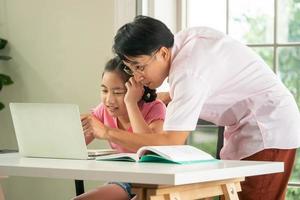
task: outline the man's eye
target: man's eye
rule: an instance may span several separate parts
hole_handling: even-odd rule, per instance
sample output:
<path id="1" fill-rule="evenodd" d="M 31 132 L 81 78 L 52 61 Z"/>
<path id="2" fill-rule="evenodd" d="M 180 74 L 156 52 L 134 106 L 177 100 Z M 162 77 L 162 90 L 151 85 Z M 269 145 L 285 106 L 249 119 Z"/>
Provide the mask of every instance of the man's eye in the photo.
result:
<path id="1" fill-rule="evenodd" d="M 142 66 L 139 66 L 139 65 L 135 67 L 137 71 L 138 70 L 141 70 L 142 68 Z"/>
<path id="2" fill-rule="evenodd" d="M 107 93 L 109 91 L 105 90 L 101 90 L 102 93 Z"/>

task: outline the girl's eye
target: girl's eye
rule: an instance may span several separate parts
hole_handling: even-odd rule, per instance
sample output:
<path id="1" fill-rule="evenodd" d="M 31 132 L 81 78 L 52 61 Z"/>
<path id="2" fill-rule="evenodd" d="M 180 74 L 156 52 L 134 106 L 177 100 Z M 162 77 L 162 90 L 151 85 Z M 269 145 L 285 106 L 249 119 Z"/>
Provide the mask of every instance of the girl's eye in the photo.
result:
<path id="1" fill-rule="evenodd" d="M 105 90 L 101 90 L 102 93 L 107 93 L 109 91 Z"/>
<path id="2" fill-rule="evenodd" d="M 122 95 L 126 93 L 126 91 L 114 91 L 114 94 L 117 95 Z"/>

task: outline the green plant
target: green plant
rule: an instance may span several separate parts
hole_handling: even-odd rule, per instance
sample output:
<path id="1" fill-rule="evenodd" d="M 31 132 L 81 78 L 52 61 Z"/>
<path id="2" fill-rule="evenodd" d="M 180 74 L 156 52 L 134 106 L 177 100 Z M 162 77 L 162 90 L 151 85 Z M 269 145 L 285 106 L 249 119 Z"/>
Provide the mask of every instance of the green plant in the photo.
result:
<path id="1" fill-rule="evenodd" d="M 3 86 L 13 84 L 13 82 L 11 78 L 10 77 L 10 76 L 0 73 L 0 91 L 2 90 Z M 0 38 L 0 50 L 3 50 L 7 44 L 7 40 L 3 39 Z M 10 57 L 5 55 L 1 55 L 0 53 L 0 60 L 9 60 L 12 58 Z M 1 110 L 5 107 L 3 103 L 0 102 L 0 110 Z"/>

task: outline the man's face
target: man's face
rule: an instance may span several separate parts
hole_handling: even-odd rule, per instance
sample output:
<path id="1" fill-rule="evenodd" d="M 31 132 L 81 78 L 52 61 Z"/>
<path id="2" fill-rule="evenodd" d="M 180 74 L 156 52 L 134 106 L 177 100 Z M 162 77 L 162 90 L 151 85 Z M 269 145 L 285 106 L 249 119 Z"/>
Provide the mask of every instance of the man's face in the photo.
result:
<path id="1" fill-rule="evenodd" d="M 134 57 L 129 56 L 125 57 L 129 60 L 125 61 L 123 61 L 126 66 L 128 66 L 123 70 L 126 72 L 131 75 L 133 75 L 136 81 L 141 83 L 145 86 L 150 87 L 148 88 L 154 89 L 160 86 L 168 75 L 169 71 L 170 56 L 166 55 L 170 53 L 170 50 L 164 47 L 161 47 L 150 55 L 142 55 Z"/>

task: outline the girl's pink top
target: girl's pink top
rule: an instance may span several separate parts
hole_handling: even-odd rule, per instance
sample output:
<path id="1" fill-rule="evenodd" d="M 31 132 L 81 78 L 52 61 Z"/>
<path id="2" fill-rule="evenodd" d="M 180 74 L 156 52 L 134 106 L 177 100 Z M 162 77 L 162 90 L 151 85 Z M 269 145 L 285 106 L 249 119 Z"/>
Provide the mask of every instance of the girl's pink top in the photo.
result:
<path id="1" fill-rule="evenodd" d="M 160 120 L 164 120 L 165 117 L 166 107 L 163 102 L 159 100 L 155 100 L 155 101 L 148 103 L 143 103 L 139 106 L 142 114 L 147 124 L 151 124 L 153 121 Z M 92 114 L 98 119 L 105 125 L 112 128 L 118 128 L 117 118 L 110 115 L 105 108 L 105 107 L 102 103 L 97 106 L 97 107 L 93 109 Z M 131 151 L 117 144 L 110 142 L 109 141 L 110 146 L 114 149 L 118 150 L 120 152 L 131 152 Z M 132 128 L 131 127 L 127 130 L 132 133 Z"/>

